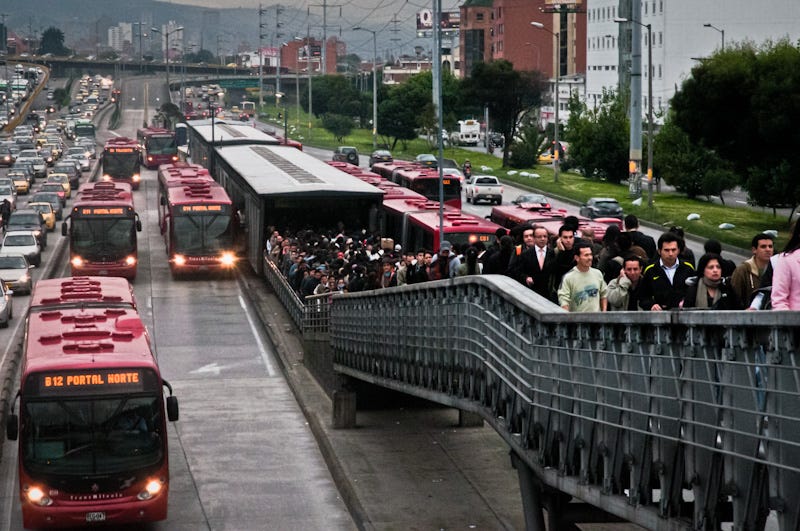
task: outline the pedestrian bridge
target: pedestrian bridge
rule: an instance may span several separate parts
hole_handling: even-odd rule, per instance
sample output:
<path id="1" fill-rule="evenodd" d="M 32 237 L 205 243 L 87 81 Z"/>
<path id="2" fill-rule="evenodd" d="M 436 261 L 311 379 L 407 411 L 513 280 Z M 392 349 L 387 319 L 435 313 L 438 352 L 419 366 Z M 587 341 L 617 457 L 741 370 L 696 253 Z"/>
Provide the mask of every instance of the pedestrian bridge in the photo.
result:
<path id="1" fill-rule="evenodd" d="M 768 516 L 782 530 L 800 530 L 800 374 L 798 351 L 800 312 L 711 312 L 705 311 L 569 314 L 504 276 L 475 276 L 404 287 L 299 301 L 271 263 L 266 262 L 265 275 L 307 339 L 330 343 L 334 372 L 440 403 L 480 416 L 507 441 L 520 479 L 528 529 L 544 530 L 544 507 L 552 529 L 569 529 L 578 512 L 596 520 L 597 512 L 563 508 L 572 496 L 612 517 L 628 520 L 649 529 L 717 529 L 727 521 L 737 530 L 763 529 Z"/>

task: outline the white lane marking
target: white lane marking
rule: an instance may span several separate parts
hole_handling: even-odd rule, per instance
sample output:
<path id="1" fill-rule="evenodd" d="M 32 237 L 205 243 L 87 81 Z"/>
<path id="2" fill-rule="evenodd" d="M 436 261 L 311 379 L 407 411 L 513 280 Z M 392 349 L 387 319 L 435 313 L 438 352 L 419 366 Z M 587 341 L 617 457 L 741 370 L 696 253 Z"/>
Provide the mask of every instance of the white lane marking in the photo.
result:
<path id="1" fill-rule="evenodd" d="M 273 367 L 268 353 L 265 348 L 260 336 L 258 329 L 256 328 L 254 320 L 241 294 L 238 297 L 240 305 L 243 309 L 247 318 L 249 325 L 257 343 L 261 357 L 266 367 L 267 372 L 269 376 L 275 376 L 275 371 Z"/>
<path id="2" fill-rule="evenodd" d="M 121 137 L 122 135 L 112 130 L 106 130 L 113 135 L 118 136 L 116 137 Z"/>
<path id="3" fill-rule="evenodd" d="M 3 509 L 4 513 L 7 517 L 5 520 L 4 525 L 2 529 L 7 530 L 11 529 L 11 523 L 14 501 L 20 498 L 13 494 L 16 488 L 16 473 L 8 473 L 6 486 L 4 490 L 8 495 L 4 495 L 6 502 Z M 13 459 L 8 459 L 5 461 L 16 463 L 16 452 L 13 453 Z M 9 468 L 14 471 L 17 469 L 9 464 L 9 467 L 4 467 L 3 470 L 8 470 Z"/>

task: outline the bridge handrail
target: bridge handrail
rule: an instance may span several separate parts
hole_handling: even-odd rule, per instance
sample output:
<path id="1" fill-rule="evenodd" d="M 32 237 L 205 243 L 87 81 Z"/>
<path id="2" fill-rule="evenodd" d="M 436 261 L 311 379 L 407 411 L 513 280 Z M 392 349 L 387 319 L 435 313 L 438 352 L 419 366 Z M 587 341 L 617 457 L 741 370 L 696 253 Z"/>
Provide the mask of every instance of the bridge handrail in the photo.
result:
<path id="1" fill-rule="evenodd" d="M 652 528 L 662 527 L 658 520 L 685 514 L 683 489 L 693 490 L 695 525 L 715 512 L 730 495 L 736 525 L 757 525 L 772 508 L 787 530 L 800 518 L 799 505 L 791 501 L 800 489 L 800 364 L 797 353 L 800 312 L 626 312 L 583 314 L 568 313 L 505 277 L 486 275 L 332 297 L 330 333 L 336 371 L 482 414 L 549 486 L 586 498 L 588 484 L 605 494 L 604 509 Z M 661 501 L 653 502 L 653 491 L 661 490 Z"/>

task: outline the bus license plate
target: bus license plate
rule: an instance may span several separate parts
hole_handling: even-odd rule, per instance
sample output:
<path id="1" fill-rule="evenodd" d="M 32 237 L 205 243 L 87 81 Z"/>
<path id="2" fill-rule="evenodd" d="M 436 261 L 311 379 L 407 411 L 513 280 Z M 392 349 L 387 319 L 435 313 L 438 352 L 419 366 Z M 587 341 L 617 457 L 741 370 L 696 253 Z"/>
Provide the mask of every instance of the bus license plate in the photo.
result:
<path id="1" fill-rule="evenodd" d="M 99 276 L 108 276 L 109 272 L 108 270 L 100 270 L 98 273 Z"/>
<path id="2" fill-rule="evenodd" d="M 86 522 L 102 522 L 106 520 L 106 512 L 90 512 L 86 514 Z"/>

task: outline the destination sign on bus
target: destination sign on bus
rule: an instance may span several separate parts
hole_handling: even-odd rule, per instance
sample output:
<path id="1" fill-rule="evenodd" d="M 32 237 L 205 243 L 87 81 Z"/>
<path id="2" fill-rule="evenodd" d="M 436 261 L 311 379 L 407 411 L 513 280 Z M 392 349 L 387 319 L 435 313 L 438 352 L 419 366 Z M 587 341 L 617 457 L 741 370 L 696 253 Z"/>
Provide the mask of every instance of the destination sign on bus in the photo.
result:
<path id="1" fill-rule="evenodd" d="M 87 216 L 96 215 L 100 216 L 109 215 L 124 215 L 127 208 L 121 207 L 80 207 L 79 214 Z"/>
<path id="2" fill-rule="evenodd" d="M 119 148 L 121 147 L 110 147 L 105 149 L 109 153 L 135 153 L 137 150 L 131 147 Z"/>
<path id="3" fill-rule="evenodd" d="M 224 210 L 223 205 L 181 205 L 179 208 L 179 213 L 211 212 L 223 212 Z"/>
<path id="4" fill-rule="evenodd" d="M 28 379 L 26 385 L 26 394 L 34 394 L 40 396 L 50 396 L 55 395 L 62 396 L 91 393 L 122 393 L 141 392 L 158 388 L 156 375 L 150 369 L 132 368 L 114 368 L 112 369 L 97 369 L 50 371 L 32 374 Z"/>

